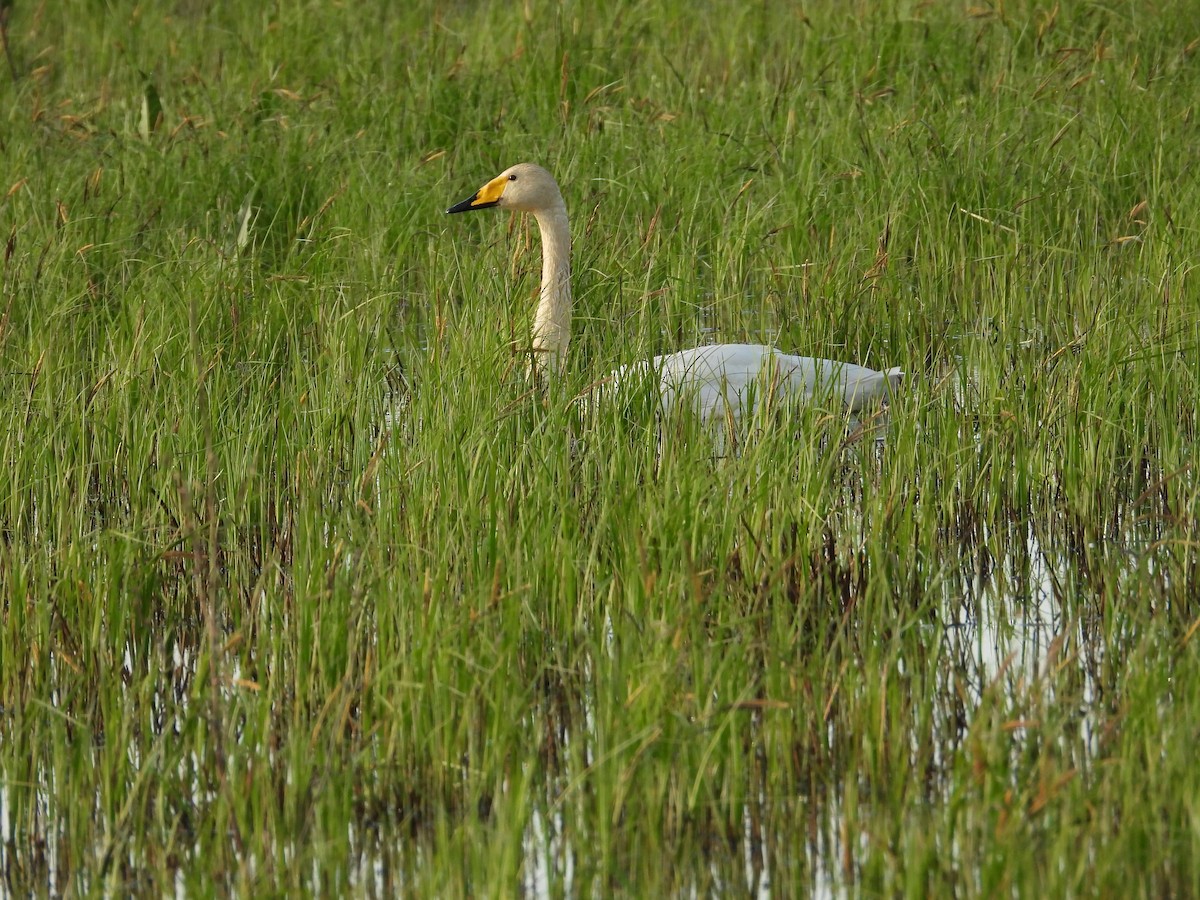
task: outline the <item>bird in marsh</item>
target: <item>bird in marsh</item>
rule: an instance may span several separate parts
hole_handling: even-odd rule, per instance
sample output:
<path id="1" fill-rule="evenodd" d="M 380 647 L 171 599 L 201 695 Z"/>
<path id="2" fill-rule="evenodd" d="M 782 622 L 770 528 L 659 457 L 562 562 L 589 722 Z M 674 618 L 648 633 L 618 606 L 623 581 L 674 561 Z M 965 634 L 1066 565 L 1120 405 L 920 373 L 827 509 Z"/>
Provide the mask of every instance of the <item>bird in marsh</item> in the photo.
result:
<path id="1" fill-rule="evenodd" d="M 878 371 L 850 363 L 785 354 L 770 346 L 738 343 L 701 346 L 618 368 L 608 379 L 617 384 L 647 378 L 657 379 L 663 409 L 669 410 L 679 398 L 688 398 L 703 419 L 730 414 L 737 418 L 748 411 L 756 396 L 839 398 L 852 413 L 881 402 L 900 385 L 904 373 L 898 368 Z M 449 208 L 446 213 L 458 213 L 495 207 L 530 213 L 538 224 L 542 245 L 542 276 L 540 294 L 532 326 L 532 349 L 541 372 L 561 372 L 570 340 L 572 301 L 570 278 L 570 237 L 567 210 L 558 184 L 549 172 L 534 163 L 521 163 L 505 170 L 465 200 Z"/>

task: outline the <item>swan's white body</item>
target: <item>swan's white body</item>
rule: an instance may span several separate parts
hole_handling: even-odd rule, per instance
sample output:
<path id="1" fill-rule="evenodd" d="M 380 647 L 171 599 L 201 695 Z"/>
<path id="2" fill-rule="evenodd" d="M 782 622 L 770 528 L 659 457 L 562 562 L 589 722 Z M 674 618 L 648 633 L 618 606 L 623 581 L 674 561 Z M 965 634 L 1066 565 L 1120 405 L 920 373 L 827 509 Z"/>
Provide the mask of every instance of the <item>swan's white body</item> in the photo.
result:
<path id="1" fill-rule="evenodd" d="M 880 371 L 838 361 L 788 355 L 762 344 L 722 344 L 697 347 L 617 369 L 605 382 L 619 386 L 650 377 L 657 379 L 663 409 L 670 410 L 680 398 L 688 398 L 702 417 L 748 413 L 750 406 L 765 397 L 797 397 L 838 398 L 852 412 L 883 401 L 899 385 L 904 373 L 898 368 Z M 532 213 L 542 235 L 543 263 L 541 289 L 532 331 L 532 347 L 541 368 L 561 370 L 569 343 L 572 304 L 570 282 L 570 238 L 566 208 L 560 191 L 549 171 L 526 162 L 512 167 L 484 185 L 476 194 L 447 210 L 454 213 L 495 206 Z"/>
<path id="2" fill-rule="evenodd" d="M 781 398 L 814 397 L 820 399 L 839 398 L 850 411 L 856 412 L 885 396 L 888 391 L 898 386 L 903 374 L 897 369 L 881 372 L 856 365 L 827 360 L 787 355 L 769 346 L 745 344 L 723 344 L 699 347 L 653 358 L 648 362 L 621 367 L 614 374 L 615 383 L 632 382 L 652 371 L 658 379 L 663 409 L 670 410 L 680 398 L 687 398 L 704 419 L 725 415 L 727 410 L 736 415 L 749 412 L 754 405 L 768 397 Z"/>

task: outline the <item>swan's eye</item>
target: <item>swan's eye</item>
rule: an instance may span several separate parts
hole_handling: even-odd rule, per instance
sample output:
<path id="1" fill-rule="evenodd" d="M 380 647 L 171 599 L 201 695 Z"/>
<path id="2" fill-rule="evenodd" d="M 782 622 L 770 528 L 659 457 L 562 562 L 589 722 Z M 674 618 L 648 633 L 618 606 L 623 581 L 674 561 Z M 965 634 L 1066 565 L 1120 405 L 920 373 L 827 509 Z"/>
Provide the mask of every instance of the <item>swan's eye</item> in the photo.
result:
<path id="1" fill-rule="evenodd" d="M 508 178 L 509 181 L 516 181 L 517 179 L 517 175 L 515 174 L 510 174 Z"/>

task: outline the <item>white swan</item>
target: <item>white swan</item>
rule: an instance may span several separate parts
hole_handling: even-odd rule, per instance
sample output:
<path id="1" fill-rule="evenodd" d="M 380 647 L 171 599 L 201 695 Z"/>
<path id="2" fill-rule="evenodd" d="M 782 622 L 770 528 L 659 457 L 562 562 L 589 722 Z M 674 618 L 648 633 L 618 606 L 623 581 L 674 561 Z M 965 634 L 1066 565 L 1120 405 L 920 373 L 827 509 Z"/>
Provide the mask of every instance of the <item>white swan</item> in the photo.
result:
<path id="1" fill-rule="evenodd" d="M 883 401 L 901 382 L 904 373 L 897 367 L 882 372 L 849 363 L 784 354 L 769 346 L 749 344 L 723 344 L 697 347 L 621 368 L 612 373 L 611 380 L 618 383 L 657 374 L 663 407 L 668 410 L 680 396 L 690 398 L 702 417 L 746 413 L 755 396 L 839 396 L 851 412 Z M 532 327 L 532 347 L 541 368 L 561 371 L 569 343 L 572 308 L 570 280 L 570 239 L 567 212 L 561 191 L 551 174 L 536 164 L 522 163 L 505 170 L 468 198 L 446 210 L 448 214 L 495 207 L 531 213 L 537 221 L 542 239 L 543 268 L 540 295 Z"/>

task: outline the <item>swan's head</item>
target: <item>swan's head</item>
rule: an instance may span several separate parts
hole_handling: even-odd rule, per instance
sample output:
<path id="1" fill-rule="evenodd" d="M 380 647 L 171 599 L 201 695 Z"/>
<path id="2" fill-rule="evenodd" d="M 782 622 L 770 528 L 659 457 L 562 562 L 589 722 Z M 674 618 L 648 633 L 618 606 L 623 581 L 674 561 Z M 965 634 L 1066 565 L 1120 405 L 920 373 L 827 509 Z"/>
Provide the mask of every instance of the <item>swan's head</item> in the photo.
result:
<path id="1" fill-rule="evenodd" d="M 563 200 L 559 187 L 550 173 L 538 165 L 530 163 L 521 163 L 507 169 L 479 189 L 475 194 L 448 209 L 446 213 L 456 213 L 493 207 L 533 213 L 563 207 Z"/>

